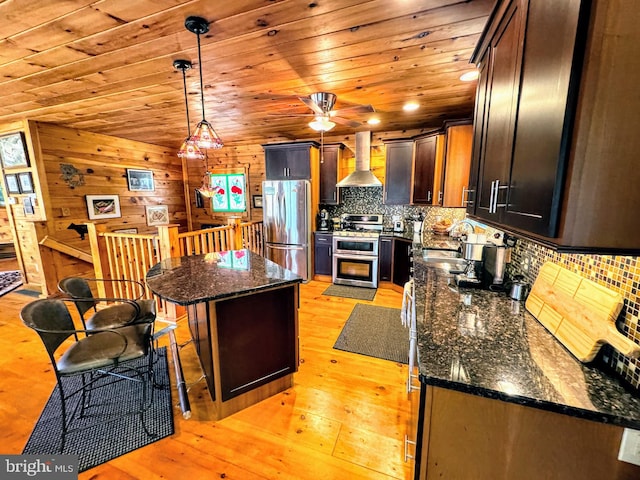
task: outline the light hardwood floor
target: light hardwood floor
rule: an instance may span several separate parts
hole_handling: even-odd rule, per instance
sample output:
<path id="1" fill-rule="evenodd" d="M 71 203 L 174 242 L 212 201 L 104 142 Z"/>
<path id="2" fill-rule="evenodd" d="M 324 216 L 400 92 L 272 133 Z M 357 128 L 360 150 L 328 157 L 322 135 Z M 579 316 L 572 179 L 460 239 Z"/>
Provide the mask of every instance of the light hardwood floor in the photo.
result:
<path id="1" fill-rule="evenodd" d="M 211 421 L 210 398 L 203 381 L 194 383 L 189 391 L 193 416 L 185 421 L 178 407 L 174 407 L 175 435 L 101 465 L 80 475 L 80 479 L 128 479 L 183 478 L 195 480 L 203 478 L 252 479 L 411 479 L 411 467 L 403 462 L 403 440 L 410 409 L 404 386 L 407 370 L 406 365 L 336 350 L 332 347 L 353 307 L 358 302 L 400 308 L 402 295 L 389 289 L 379 289 L 374 302 L 369 302 L 321 295 L 329 284 L 313 281 L 301 286 L 300 325 L 300 365 L 293 388 L 217 422 Z M 19 319 L 19 309 L 33 299 L 17 293 L 10 293 L 0 298 L 2 334 L 0 338 L 2 385 L 0 396 L 0 421 L 4 431 L 2 453 L 11 454 L 20 453 L 54 385 L 54 378 L 44 350 L 35 334 L 22 325 Z M 188 344 L 180 351 L 187 383 L 195 382 L 201 374 L 192 344 Z M 177 329 L 179 342 L 186 342 L 189 335 L 185 320 Z"/>

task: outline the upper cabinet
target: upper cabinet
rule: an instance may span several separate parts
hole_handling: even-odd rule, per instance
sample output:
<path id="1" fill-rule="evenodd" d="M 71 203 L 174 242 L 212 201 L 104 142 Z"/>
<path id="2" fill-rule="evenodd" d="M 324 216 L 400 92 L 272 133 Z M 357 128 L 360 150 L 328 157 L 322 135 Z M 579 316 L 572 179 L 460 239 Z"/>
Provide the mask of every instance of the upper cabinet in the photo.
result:
<path id="1" fill-rule="evenodd" d="M 469 213 L 490 223 L 565 251 L 600 252 L 638 252 L 640 227 L 632 208 L 640 202 L 640 172 L 636 158 L 640 140 L 632 125 L 636 124 L 640 100 L 633 79 L 640 72 L 637 63 L 628 63 L 640 41 L 637 25 L 640 15 L 632 1 L 621 2 L 614 8 L 605 2 L 536 0 L 501 0 L 496 6 L 473 57 L 480 69 L 474 127 L 473 159 L 467 203 Z"/>
<path id="2" fill-rule="evenodd" d="M 320 198 L 319 203 L 326 205 L 335 205 L 339 204 L 339 189 L 336 185 L 339 179 L 338 178 L 339 165 L 344 148 L 343 144 L 340 143 L 336 144 L 327 144 L 323 145 L 320 160 L 320 179 L 319 192 Z"/>
<path id="3" fill-rule="evenodd" d="M 265 151 L 265 174 L 267 180 L 292 180 L 311 179 L 314 166 L 312 160 L 318 158 L 318 144 L 315 142 L 297 142 L 291 143 L 268 144 L 262 145 Z"/>
<path id="4" fill-rule="evenodd" d="M 401 140 L 393 140 L 385 142 L 386 150 L 386 163 L 384 193 L 383 199 L 385 204 L 402 205 L 410 204 L 411 198 L 411 185 L 413 161 L 413 140 L 409 139 L 403 139 Z"/>
<path id="5" fill-rule="evenodd" d="M 469 121 L 464 124 L 445 124 L 445 138 L 446 144 L 445 148 L 444 177 L 440 205 L 444 207 L 466 207 L 467 195 L 467 186 L 469 181 L 470 165 L 472 153 L 473 127 Z"/>
<path id="6" fill-rule="evenodd" d="M 412 204 L 431 205 L 440 205 L 442 198 L 442 172 L 444 161 L 444 135 L 440 134 L 430 134 L 425 136 L 416 137 L 414 141 L 414 155 L 412 200 Z"/>

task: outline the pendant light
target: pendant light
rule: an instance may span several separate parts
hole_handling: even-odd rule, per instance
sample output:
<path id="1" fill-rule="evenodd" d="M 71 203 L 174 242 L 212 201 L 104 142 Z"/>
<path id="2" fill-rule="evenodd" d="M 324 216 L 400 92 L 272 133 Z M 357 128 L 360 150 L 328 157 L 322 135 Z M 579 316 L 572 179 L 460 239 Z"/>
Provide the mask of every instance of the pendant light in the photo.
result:
<path id="1" fill-rule="evenodd" d="M 188 129 L 188 135 L 182 144 L 177 154 L 179 158 L 194 159 L 204 159 L 205 156 L 196 143 L 192 140 L 190 126 L 189 112 L 186 83 L 186 70 L 191 69 L 193 64 L 188 60 L 184 60 L 178 59 L 173 62 L 174 67 L 182 72 L 186 112 L 187 125 Z"/>
<path id="2" fill-rule="evenodd" d="M 190 16 L 185 21 L 185 28 L 197 36 L 198 56 L 202 111 L 202 119 L 197 125 L 192 139 L 198 144 L 199 148 L 203 148 L 207 149 L 212 148 L 216 149 L 223 147 L 223 142 L 216 133 L 211 125 L 205 117 L 204 92 L 202 70 L 201 46 L 200 41 L 200 35 L 209 32 L 209 23 L 203 18 L 195 16 Z"/>

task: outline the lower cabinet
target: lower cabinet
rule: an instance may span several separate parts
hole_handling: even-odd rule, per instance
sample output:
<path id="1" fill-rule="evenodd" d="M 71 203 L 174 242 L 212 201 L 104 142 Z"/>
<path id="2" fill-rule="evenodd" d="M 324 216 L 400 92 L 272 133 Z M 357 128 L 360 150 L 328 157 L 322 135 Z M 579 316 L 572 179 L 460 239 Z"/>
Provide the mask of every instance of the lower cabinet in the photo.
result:
<path id="1" fill-rule="evenodd" d="M 393 255 L 392 278 L 393 283 L 401 287 L 408 281 L 411 275 L 412 259 L 412 241 L 401 238 L 393 238 Z"/>
<path id="2" fill-rule="evenodd" d="M 415 479 L 506 479 L 533 480 L 546 479 L 617 480 L 640 478 L 640 467 L 616 460 L 623 431 L 621 427 L 475 395 L 422 384 L 417 446 L 419 453 L 416 458 Z"/>
<path id="3" fill-rule="evenodd" d="M 315 242 L 314 243 L 314 274 L 319 275 L 332 276 L 332 233 L 320 233 L 316 232 L 314 235 Z"/>
<path id="4" fill-rule="evenodd" d="M 379 273 L 379 281 L 384 282 L 391 282 L 392 278 L 392 263 L 393 241 L 393 237 L 380 237 L 379 246 L 379 259 L 378 263 Z"/>

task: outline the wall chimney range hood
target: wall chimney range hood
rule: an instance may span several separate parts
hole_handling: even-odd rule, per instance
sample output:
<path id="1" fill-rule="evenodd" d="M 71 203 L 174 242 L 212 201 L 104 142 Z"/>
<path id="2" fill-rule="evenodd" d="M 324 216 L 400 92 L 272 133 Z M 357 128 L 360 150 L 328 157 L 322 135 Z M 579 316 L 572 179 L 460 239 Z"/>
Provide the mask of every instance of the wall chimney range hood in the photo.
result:
<path id="1" fill-rule="evenodd" d="M 337 183 L 337 187 L 376 187 L 383 185 L 370 170 L 371 131 L 363 131 L 361 132 L 356 132 L 355 170 Z"/>

